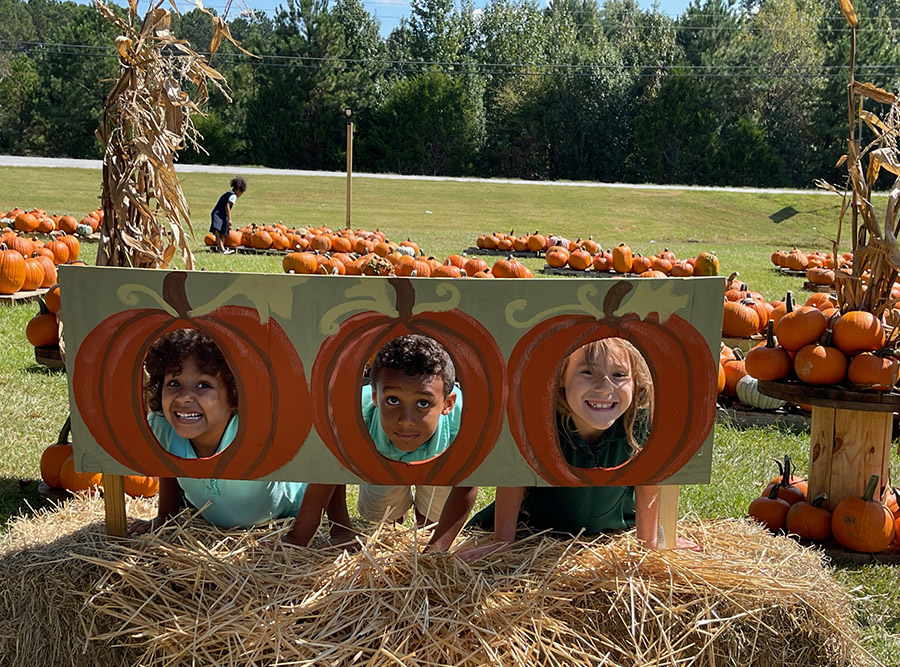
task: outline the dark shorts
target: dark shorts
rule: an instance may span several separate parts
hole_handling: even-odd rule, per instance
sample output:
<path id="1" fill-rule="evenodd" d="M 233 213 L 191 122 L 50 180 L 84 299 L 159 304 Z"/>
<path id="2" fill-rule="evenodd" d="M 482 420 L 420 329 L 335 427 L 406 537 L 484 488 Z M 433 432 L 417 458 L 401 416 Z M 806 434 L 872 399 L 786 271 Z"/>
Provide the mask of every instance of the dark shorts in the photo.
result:
<path id="1" fill-rule="evenodd" d="M 227 236 L 230 230 L 230 222 L 214 214 L 211 217 L 211 221 L 210 232 L 220 232 L 223 236 Z"/>

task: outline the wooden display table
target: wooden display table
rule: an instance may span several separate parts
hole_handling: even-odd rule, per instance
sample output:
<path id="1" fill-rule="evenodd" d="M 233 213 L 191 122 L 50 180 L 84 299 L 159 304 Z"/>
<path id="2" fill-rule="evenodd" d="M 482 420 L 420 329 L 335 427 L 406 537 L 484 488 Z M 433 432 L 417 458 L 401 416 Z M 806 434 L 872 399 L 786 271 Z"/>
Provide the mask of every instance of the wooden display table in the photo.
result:
<path id="1" fill-rule="evenodd" d="M 879 488 L 875 497 L 880 497 L 889 482 L 889 463 L 894 411 L 900 410 L 900 393 L 858 392 L 834 386 L 812 386 L 797 382 L 771 381 L 759 381 L 758 390 L 766 395 L 796 403 L 804 403 L 812 406 L 808 484 L 808 497 L 813 498 L 821 492 L 828 495 L 826 506 L 831 512 L 840 500 L 852 496 L 860 496 L 871 475 L 879 475 Z"/>

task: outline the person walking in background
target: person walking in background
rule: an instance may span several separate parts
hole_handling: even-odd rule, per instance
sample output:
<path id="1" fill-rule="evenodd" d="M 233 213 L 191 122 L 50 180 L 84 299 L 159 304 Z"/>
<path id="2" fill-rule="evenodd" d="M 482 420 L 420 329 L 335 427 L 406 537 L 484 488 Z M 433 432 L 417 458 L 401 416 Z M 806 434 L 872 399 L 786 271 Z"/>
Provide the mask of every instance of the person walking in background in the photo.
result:
<path id="1" fill-rule="evenodd" d="M 215 236 L 215 240 L 218 251 L 227 254 L 234 253 L 234 248 L 225 248 L 225 241 L 231 229 L 231 211 L 238 198 L 246 191 L 247 185 L 245 179 L 241 177 L 234 177 L 230 183 L 230 190 L 221 195 L 211 213 L 211 225 L 210 230 Z"/>

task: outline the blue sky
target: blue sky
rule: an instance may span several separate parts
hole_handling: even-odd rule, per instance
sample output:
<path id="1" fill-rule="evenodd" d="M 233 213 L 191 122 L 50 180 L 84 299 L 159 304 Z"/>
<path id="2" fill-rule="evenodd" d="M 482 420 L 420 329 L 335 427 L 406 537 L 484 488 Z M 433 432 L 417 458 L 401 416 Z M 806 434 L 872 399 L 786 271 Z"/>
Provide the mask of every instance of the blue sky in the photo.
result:
<path id="1" fill-rule="evenodd" d="M 401 18 L 409 15 L 409 0 L 363 0 L 368 10 L 381 21 L 382 34 L 387 35 L 392 28 L 396 26 Z M 230 12 L 232 16 L 239 12 L 245 7 L 270 14 L 279 6 L 285 3 L 285 0 L 233 0 Z M 689 0 L 658 0 L 660 12 L 673 16 L 678 16 L 689 5 Z M 227 0 L 201 0 L 205 7 L 215 9 L 217 13 L 221 15 L 225 8 Z M 194 5 L 190 0 L 175 0 L 182 11 L 189 11 Z M 653 8 L 654 0 L 638 0 L 640 7 L 647 9 Z M 143 12 L 147 6 L 145 0 L 139 0 L 139 11 Z M 127 5 L 126 0 L 107 0 L 116 4 Z M 475 7 L 485 5 L 485 0 L 474 0 Z M 76 0 L 85 4 L 91 0 Z M 545 4 L 547 0 L 537 0 Z"/>

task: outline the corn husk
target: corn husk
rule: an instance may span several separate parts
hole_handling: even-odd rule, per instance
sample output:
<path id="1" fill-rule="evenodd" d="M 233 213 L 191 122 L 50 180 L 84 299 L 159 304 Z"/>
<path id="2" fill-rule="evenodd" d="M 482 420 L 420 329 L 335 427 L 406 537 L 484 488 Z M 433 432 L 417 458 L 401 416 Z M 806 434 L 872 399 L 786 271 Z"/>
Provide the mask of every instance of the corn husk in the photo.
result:
<path id="1" fill-rule="evenodd" d="M 106 97 L 101 127 L 97 130 L 97 137 L 104 149 L 101 199 L 104 217 L 101 223 L 97 265 L 165 268 L 178 250 L 185 268 L 193 269 L 194 261 L 187 236 L 192 233 L 189 208 L 175 170 L 176 153 L 188 146 L 202 151 L 191 115 L 201 113 L 211 85 L 228 97 L 226 80 L 207 63 L 224 39 L 241 48 L 231 36 L 226 22 L 199 6 L 210 17 L 214 28 L 209 58 L 197 54 L 186 41 L 176 38 L 170 30 L 170 12 L 162 8 L 163 0 L 153 0 L 143 18 L 139 20 L 136 0 L 130 0 L 126 17 L 122 18 L 101 0 L 95 0 L 99 13 L 121 32 L 115 41 L 121 75 Z"/>
<path id="2" fill-rule="evenodd" d="M 525 539 L 506 552 L 469 565 L 452 554 L 419 554 L 428 535 L 418 530 L 381 526 L 361 535 L 357 553 L 292 548 L 279 540 L 290 524 L 289 520 L 249 530 L 222 531 L 187 513 L 157 534 L 127 539 L 106 538 L 103 532 L 101 499 L 80 497 L 61 509 L 14 522 L 0 546 L 0 588 L 0 653 L 4 664 L 101 665 L 399 665 L 771 665 L 864 665 L 872 662 L 859 647 L 851 596 L 833 580 L 819 553 L 740 520 L 681 523 L 680 534 L 703 546 L 703 551 L 650 551 L 639 547 L 631 533 L 590 539 L 560 540 L 541 535 Z M 486 533 L 463 534 L 470 543 Z"/>

